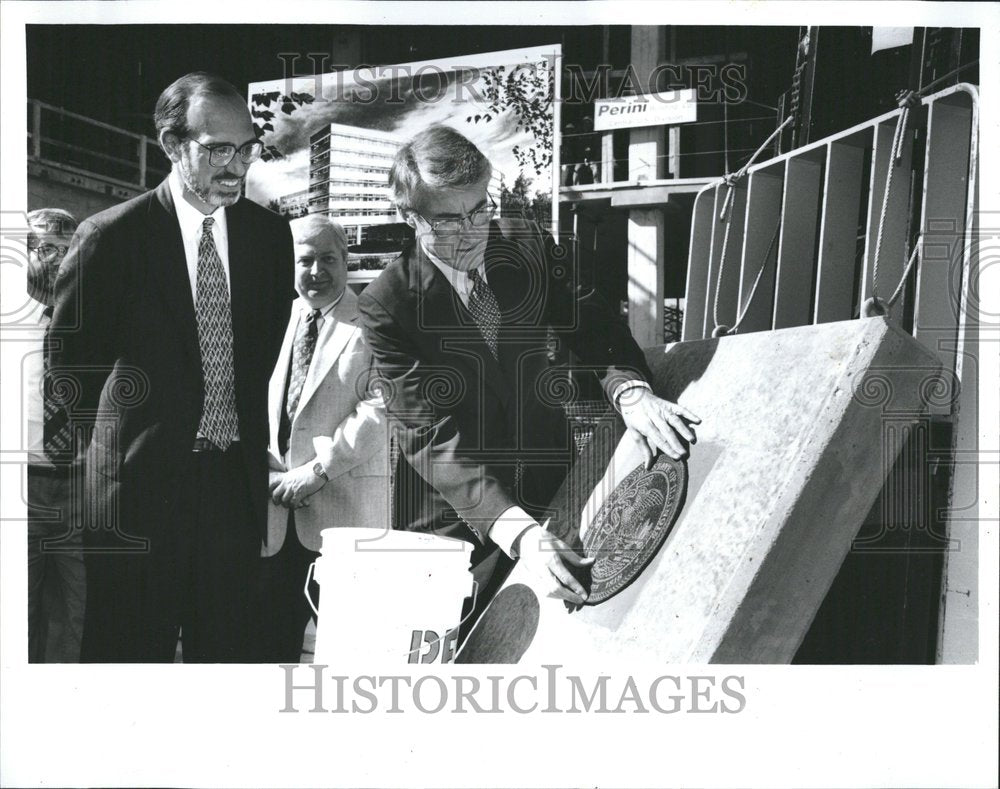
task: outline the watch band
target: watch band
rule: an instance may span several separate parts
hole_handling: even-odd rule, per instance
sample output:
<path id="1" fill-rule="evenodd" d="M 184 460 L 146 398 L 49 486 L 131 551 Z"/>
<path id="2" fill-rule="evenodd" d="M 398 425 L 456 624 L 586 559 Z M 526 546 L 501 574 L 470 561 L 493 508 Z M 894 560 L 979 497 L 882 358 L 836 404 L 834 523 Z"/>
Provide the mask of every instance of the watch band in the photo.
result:
<path id="1" fill-rule="evenodd" d="M 312 467 L 312 471 L 316 476 L 320 477 L 327 482 L 329 482 L 329 478 L 326 472 L 321 463 L 317 460 Z"/>

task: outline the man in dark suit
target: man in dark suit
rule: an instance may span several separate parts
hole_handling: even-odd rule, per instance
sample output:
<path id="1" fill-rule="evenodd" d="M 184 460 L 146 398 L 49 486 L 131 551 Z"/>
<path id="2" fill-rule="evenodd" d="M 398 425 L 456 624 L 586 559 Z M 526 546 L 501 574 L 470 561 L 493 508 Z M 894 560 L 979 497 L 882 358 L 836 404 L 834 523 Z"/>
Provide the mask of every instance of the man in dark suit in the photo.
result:
<path id="1" fill-rule="evenodd" d="M 286 221 L 240 196 L 248 168 L 261 154 L 245 101 L 229 82 L 198 71 L 175 80 L 159 97 L 154 117 L 160 144 L 172 163 L 171 175 L 154 190 L 82 222 L 58 277 L 49 366 L 55 392 L 68 380 L 66 404 L 75 424 L 94 428 L 85 457 L 85 542 L 89 591 L 81 660 L 101 662 L 172 662 L 180 629 L 184 662 L 249 662 L 256 657 L 252 640 L 254 576 L 266 523 L 268 417 L 267 387 L 288 318 L 292 296 L 292 242 Z"/>
<path id="2" fill-rule="evenodd" d="M 360 295 L 359 308 L 401 452 L 396 477 L 396 523 L 403 528 L 432 531 L 474 542 L 473 573 L 479 583 L 479 609 L 483 608 L 511 566 L 510 558 L 518 558 L 548 584 L 550 594 L 578 604 L 586 599 L 586 591 L 574 574 L 591 563 L 539 525 L 573 458 L 571 431 L 563 410 L 558 371 L 549 365 L 549 331 L 598 376 L 609 401 L 619 409 L 627 425 L 645 437 L 648 461 L 659 450 L 678 458 L 694 435 L 685 420 L 697 422 L 696 416 L 651 394 L 648 367 L 627 326 L 599 295 L 576 287 L 574 265 L 533 222 L 494 219 L 496 207 L 487 192 L 493 166 L 464 136 L 444 126 L 431 126 L 399 150 L 389 176 L 398 210 L 415 231 L 417 240 Z"/>

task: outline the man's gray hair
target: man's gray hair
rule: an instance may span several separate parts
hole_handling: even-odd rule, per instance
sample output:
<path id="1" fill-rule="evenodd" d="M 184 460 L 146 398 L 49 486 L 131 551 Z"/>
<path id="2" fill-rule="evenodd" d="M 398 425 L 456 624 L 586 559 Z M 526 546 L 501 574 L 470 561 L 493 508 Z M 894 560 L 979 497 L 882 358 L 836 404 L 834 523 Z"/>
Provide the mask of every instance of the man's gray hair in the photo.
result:
<path id="1" fill-rule="evenodd" d="M 59 208 L 42 208 L 28 212 L 27 221 L 32 230 L 49 235 L 56 235 L 68 238 L 74 234 L 78 226 L 78 222 L 70 212 Z"/>
<path id="2" fill-rule="evenodd" d="M 332 230 L 340 251 L 346 256 L 348 249 L 348 241 L 346 232 L 342 226 L 328 215 L 324 213 L 314 213 L 292 220 L 289 224 L 296 244 L 302 238 L 325 229 Z"/>
<path id="3" fill-rule="evenodd" d="M 436 124 L 423 130 L 398 150 L 389 173 L 389 182 L 397 209 L 403 211 L 412 208 L 416 193 L 422 187 L 438 188 L 442 187 L 459 188 L 475 185 L 489 178 L 492 172 L 492 165 L 480 149 L 460 133 L 447 126 Z"/>

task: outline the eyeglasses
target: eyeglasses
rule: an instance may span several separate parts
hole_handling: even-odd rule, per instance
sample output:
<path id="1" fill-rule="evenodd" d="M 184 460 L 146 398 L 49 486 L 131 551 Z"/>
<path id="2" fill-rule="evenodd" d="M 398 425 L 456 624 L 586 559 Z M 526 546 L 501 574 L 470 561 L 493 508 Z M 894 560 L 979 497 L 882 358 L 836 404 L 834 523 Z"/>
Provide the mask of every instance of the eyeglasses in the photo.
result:
<path id="1" fill-rule="evenodd" d="M 68 245 L 57 245 L 46 243 L 38 244 L 37 242 L 33 243 L 29 240 L 28 249 L 34 251 L 39 260 L 43 263 L 52 263 L 55 259 L 63 257 L 68 252 Z"/>
<path id="2" fill-rule="evenodd" d="M 491 195 L 486 195 L 490 203 L 476 209 L 462 217 L 430 221 L 421 215 L 417 214 L 430 228 L 432 233 L 437 237 L 451 237 L 459 234 L 468 227 L 486 227 L 494 217 L 497 209 L 496 203 Z"/>
<path id="3" fill-rule="evenodd" d="M 206 145 L 189 137 L 188 139 L 209 151 L 209 164 L 214 167 L 225 167 L 231 162 L 238 152 L 243 163 L 250 164 L 258 160 L 263 152 L 263 143 L 258 140 L 248 142 L 239 147 L 231 143 L 223 143 Z"/>

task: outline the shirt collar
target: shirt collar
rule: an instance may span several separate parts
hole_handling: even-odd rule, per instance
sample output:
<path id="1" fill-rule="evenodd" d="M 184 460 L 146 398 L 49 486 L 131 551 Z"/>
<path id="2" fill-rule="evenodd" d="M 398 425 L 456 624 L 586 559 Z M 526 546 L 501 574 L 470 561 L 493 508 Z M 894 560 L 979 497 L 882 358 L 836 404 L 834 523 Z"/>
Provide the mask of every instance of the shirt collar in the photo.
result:
<path id="1" fill-rule="evenodd" d="M 469 271 L 461 271 L 450 266 L 428 251 L 421 244 L 420 249 L 430 261 L 442 274 L 452 287 L 462 296 L 466 296 L 471 292 L 472 284 L 469 278 Z M 485 258 L 474 270 L 478 272 L 482 279 L 486 282 Z"/>
<path id="2" fill-rule="evenodd" d="M 168 184 L 178 220 L 183 234 L 187 236 L 196 236 L 200 231 L 205 218 L 211 217 L 215 220 L 215 224 L 223 234 L 227 231 L 226 213 L 223 207 L 216 207 L 212 214 L 205 215 L 184 199 L 184 189 L 179 172 L 174 167 L 168 177 Z"/>
<path id="3" fill-rule="evenodd" d="M 325 307 L 320 308 L 320 318 L 324 319 L 330 316 L 335 308 L 341 301 L 346 291 L 346 285 L 344 290 L 335 300 Z M 301 310 L 302 317 L 304 317 L 311 313 L 313 309 L 307 303 L 303 302 Z"/>

